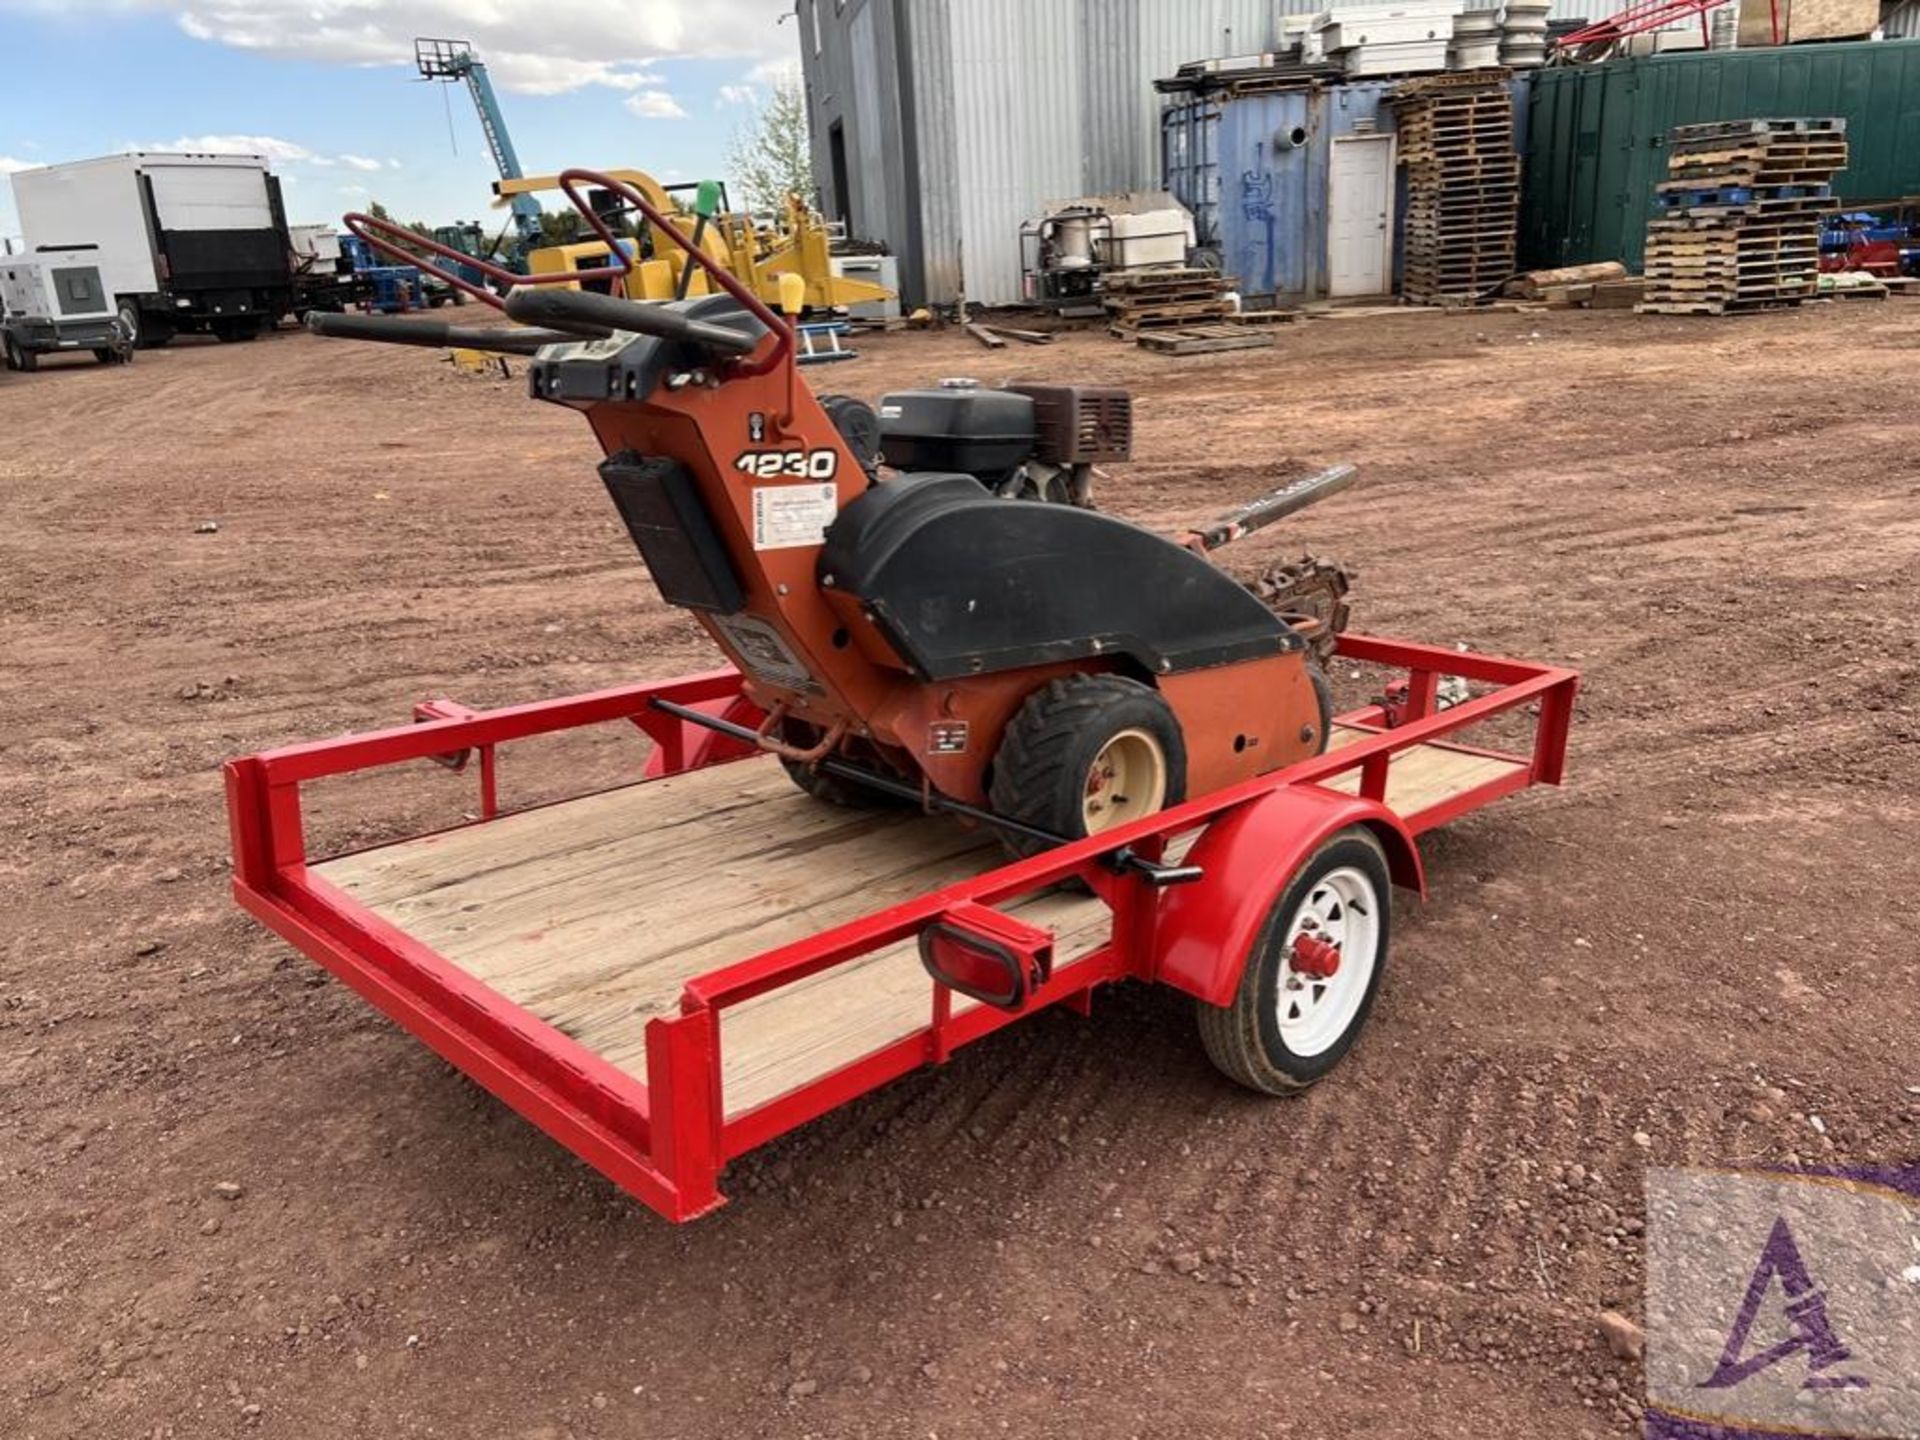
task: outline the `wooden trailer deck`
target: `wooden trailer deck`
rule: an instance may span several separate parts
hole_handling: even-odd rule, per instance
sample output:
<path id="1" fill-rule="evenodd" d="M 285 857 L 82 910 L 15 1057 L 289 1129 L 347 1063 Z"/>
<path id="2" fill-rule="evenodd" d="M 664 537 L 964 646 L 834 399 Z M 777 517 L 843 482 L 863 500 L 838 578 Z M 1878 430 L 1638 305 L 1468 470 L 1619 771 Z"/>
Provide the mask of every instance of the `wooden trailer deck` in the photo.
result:
<path id="1" fill-rule="evenodd" d="M 1005 860 L 997 840 L 948 819 L 893 811 L 849 811 L 801 795 L 772 760 L 748 760 L 609 791 L 315 864 L 311 871 L 476 979 L 644 1083 L 647 1019 L 677 1013 L 682 986 L 695 977 L 983 872 Z M 722 1091 L 726 1115 L 735 1116 L 928 1025 L 933 988 L 910 941 L 741 1003 L 721 1017 Z M 1522 763 L 1432 742 L 1396 753 L 1389 766 L 1386 804 L 1408 819 L 1501 776 L 1526 771 Z M 1009 906 L 1010 912 L 1055 932 L 1057 963 L 1065 964 L 1102 942 L 1110 926 L 1106 906 L 1091 897 L 1049 892 Z M 1356 792 L 1360 775 L 1352 771 L 1325 782 L 1331 789 Z M 1334 744 L 1356 741 L 1366 732 L 1341 727 Z M 955 993 L 956 1014 L 975 1003 Z"/>

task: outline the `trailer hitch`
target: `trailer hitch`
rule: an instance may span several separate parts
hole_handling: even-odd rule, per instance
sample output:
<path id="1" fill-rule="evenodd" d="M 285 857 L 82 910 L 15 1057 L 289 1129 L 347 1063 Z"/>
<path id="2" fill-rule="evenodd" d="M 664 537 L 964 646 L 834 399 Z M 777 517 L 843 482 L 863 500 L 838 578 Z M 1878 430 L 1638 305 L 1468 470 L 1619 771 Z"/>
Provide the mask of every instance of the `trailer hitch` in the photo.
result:
<path id="1" fill-rule="evenodd" d="M 946 797 L 935 791 L 873 772 L 831 754 L 812 762 L 820 771 L 935 812 L 951 814 L 1057 848 L 1077 839 Z M 1100 857 L 1104 865 L 1115 873 L 1135 873 L 1155 888 L 1194 882 L 1204 877 L 1201 866 L 1161 864 L 1122 845 Z M 650 703 L 652 708 L 758 748 L 762 748 L 760 731 L 656 696 Z"/>

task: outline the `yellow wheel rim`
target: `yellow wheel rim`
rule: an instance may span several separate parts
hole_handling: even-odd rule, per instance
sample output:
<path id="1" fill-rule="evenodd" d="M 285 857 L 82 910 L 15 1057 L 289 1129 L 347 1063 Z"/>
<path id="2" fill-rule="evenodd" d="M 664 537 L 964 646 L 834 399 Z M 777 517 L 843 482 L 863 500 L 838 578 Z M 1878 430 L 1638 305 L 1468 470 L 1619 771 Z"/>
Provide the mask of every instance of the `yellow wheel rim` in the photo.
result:
<path id="1" fill-rule="evenodd" d="M 1118 732 L 1102 747 L 1088 771 L 1083 797 L 1084 832 L 1091 835 L 1159 811 L 1165 803 L 1167 788 L 1167 760 L 1160 741 L 1146 730 L 1135 728 Z"/>

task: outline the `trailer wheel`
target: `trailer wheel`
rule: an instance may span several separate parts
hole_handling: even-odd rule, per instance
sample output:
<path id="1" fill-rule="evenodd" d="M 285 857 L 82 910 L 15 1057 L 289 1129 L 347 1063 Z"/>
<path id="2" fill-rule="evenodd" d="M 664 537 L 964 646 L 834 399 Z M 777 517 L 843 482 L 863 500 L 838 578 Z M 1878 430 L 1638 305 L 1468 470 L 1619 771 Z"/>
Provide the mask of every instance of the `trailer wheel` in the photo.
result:
<path id="1" fill-rule="evenodd" d="M 1147 685 L 1111 674 L 1078 674 L 1055 679 L 1029 695 L 1008 726 L 993 761 L 988 790 L 994 812 L 1074 839 L 1094 834 L 1159 811 L 1185 799 L 1186 757 L 1180 726 L 1164 697 Z M 1015 855 L 1028 856 L 1048 848 L 1042 842 L 1003 832 L 1002 840 Z"/>
<path id="2" fill-rule="evenodd" d="M 144 342 L 139 306 L 131 300 L 123 300 L 118 303 L 117 311 L 119 322 L 124 330 L 129 346 L 141 346 Z"/>
<path id="3" fill-rule="evenodd" d="M 1290 881 L 1272 910 L 1248 957 L 1236 995 L 1227 1007 L 1197 1003 L 1198 1026 L 1204 1047 L 1217 1068 L 1236 1082 L 1267 1095 L 1285 1095 L 1303 1091 L 1325 1076 L 1348 1051 L 1368 1017 L 1384 972 L 1391 924 L 1391 884 L 1385 854 L 1378 840 L 1363 826 L 1340 831 L 1320 847 Z"/>
<path id="4" fill-rule="evenodd" d="M 38 355 L 22 345 L 10 334 L 6 339 L 6 359 L 9 367 L 23 373 L 31 373 L 37 370 L 38 362 Z"/>

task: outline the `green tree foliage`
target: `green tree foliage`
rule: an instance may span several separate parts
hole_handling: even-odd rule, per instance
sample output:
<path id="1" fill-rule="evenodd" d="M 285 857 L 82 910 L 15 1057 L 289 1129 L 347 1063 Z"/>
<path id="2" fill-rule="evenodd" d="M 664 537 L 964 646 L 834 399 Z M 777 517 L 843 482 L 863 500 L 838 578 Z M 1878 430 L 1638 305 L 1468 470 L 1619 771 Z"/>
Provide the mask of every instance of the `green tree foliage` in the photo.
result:
<path id="1" fill-rule="evenodd" d="M 389 210 L 379 200 L 370 200 L 366 212 L 374 219 L 393 223 L 397 223 Z M 433 239 L 433 227 L 424 221 L 416 220 L 405 224 L 404 228 L 429 240 Z M 420 250 L 410 252 L 423 255 L 428 253 Z"/>
<path id="2" fill-rule="evenodd" d="M 542 245 L 553 246 L 575 243 L 585 228 L 577 212 L 570 208 L 555 210 L 542 210 L 540 220 Z"/>
<path id="3" fill-rule="evenodd" d="M 727 161 L 738 191 L 737 199 L 755 211 L 772 212 L 782 209 L 789 195 L 797 194 L 810 205 L 818 203 L 813 171 L 804 85 L 798 77 L 780 80 L 750 121 L 734 133 Z"/>

